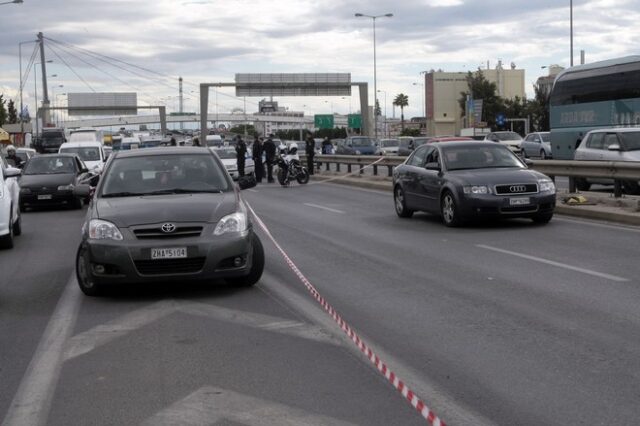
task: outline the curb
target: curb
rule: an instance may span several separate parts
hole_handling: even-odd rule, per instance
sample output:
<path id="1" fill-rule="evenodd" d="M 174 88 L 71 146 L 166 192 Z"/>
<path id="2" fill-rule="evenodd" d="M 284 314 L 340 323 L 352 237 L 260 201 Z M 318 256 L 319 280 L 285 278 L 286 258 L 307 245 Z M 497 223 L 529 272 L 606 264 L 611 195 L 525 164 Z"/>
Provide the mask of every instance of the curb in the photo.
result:
<path id="1" fill-rule="evenodd" d="M 562 203 L 561 199 L 568 194 L 558 194 L 558 196 L 555 212 L 557 214 L 582 218 L 635 226 L 640 226 L 640 213 L 627 212 L 621 207 L 598 205 L 584 205 L 570 206 Z M 319 182 L 328 182 L 348 186 L 391 192 L 392 184 L 390 181 L 377 181 L 364 177 L 353 177 L 334 175 L 313 175 L 312 180 Z"/>

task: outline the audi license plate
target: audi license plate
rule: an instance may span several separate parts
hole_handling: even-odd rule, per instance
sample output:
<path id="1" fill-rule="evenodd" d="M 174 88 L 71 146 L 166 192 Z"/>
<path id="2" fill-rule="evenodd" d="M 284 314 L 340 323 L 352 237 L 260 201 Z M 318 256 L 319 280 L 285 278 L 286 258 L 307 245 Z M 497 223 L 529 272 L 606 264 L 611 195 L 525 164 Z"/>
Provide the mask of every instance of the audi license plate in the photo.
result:
<path id="1" fill-rule="evenodd" d="M 47 194 L 43 195 L 38 195 L 37 198 L 39 200 L 50 200 L 52 199 L 52 195 L 50 194 Z"/>
<path id="2" fill-rule="evenodd" d="M 510 201 L 510 205 L 513 206 L 519 206 L 526 205 L 530 204 L 530 198 L 528 197 L 521 197 L 517 198 L 511 198 Z"/>
<path id="3" fill-rule="evenodd" d="M 151 259 L 170 259 L 187 258 L 187 247 L 181 247 L 177 248 L 151 248 Z"/>

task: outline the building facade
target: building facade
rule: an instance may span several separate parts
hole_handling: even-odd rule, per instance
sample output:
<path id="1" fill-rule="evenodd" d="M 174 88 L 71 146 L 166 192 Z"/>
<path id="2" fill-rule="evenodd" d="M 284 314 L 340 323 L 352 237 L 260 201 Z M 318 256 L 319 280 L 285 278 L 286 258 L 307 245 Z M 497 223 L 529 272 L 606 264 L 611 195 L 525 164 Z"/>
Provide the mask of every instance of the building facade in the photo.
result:
<path id="1" fill-rule="evenodd" d="M 425 74 L 425 94 L 427 135 L 433 136 L 454 135 L 460 135 L 460 129 L 464 127 L 464 113 L 458 102 L 462 92 L 468 92 L 467 72 L 447 72 L 433 70 Z M 496 84 L 498 96 L 511 100 L 517 96 L 525 97 L 525 73 L 524 69 L 518 69 L 512 64 L 511 69 L 504 69 L 499 61 L 495 69 L 481 70 L 487 80 Z M 486 121 L 485 116 L 481 120 Z"/>

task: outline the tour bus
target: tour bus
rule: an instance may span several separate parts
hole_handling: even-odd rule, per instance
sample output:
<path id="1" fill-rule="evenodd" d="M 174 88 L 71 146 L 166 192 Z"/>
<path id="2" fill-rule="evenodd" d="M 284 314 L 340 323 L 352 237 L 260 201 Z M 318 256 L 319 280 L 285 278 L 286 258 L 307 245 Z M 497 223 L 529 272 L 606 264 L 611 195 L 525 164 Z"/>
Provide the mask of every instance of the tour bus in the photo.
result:
<path id="1" fill-rule="evenodd" d="M 554 159 L 573 159 L 575 150 L 589 130 L 600 128 L 640 125 L 640 56 L 630 56 L 572 67 L 562 72 L 556 77 L 550 96 L 550 118 L 552 155 Z"/>

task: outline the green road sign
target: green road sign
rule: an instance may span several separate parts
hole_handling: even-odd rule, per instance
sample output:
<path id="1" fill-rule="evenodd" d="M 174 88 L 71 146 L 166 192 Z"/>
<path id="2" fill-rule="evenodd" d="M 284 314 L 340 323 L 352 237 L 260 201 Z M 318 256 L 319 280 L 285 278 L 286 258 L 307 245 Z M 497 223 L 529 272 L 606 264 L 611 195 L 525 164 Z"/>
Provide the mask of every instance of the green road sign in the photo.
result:
<path id="1" fill-rule="evenodd" d="M 314 118 L 314 125 L 316 128 L 323 129 L 329 129 L 334 128 L 334 116 L 332 115 L 315 115 Z"/>
<path id="2" fill-rule="evenodd" d="M 348 127 L 354 129 L 359 128 L 357 129 L 362 128 L 362 118 L 360 114 L 349 114 L 348 117 Z"/>

